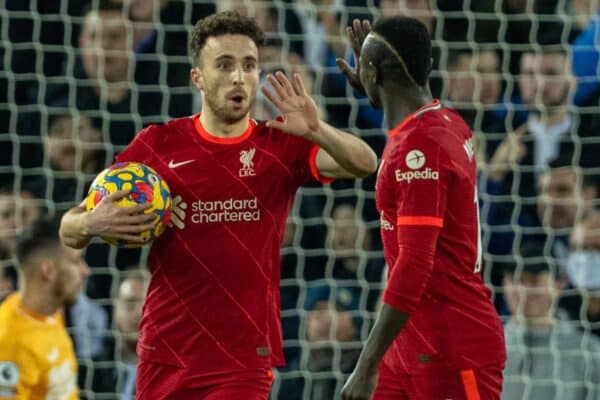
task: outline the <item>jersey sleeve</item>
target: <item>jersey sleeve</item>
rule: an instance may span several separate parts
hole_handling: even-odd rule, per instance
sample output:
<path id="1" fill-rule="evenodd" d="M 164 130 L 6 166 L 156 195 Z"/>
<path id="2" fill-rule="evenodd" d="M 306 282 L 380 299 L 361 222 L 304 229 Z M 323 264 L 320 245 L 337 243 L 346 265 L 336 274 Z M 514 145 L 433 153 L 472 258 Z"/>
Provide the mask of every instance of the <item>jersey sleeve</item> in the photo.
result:
<path id="1" fill-rule="evenodd" d="M 286 151 L 290 160 L 292 160 L 292 165 L 295 176 L 296 184 L 300 186 L 313 182 L 330 183 L 333 179 L 325 177 L 320 174 L 316 164 L 316 160 L 317 154 L 320 149 L 319 146 L 301 137 L 290 135 L 281 131 L 281 134 L 287 136 L 286 145 Z"/>
<path id="2" fill-rule="evenodd" d="M 445 132 L 414 132 L 400 144 L 390 158 L 392 171 L 391 182 L 397 213 L 395 220 L 397 235 L 398 257 L 391 271 L 383 298 L 385 303 L 406 313 L 412 313 L 419 303 L 432 273 L 438 236 L 444 224 L 448 189 L 452 182 L 453 177 L 451 161 L 436 136 Z"/>
<path id="3" fill-rule="evenodd" d="M 150 125 L 138 133 L 134 139 L 120 154 L 115 157 L 115 162 L 137 162 L 148 165 L 152 164 L 154 160 L 154 144 L 156 141 L 156 137 L 158 133 L 158 126 Z"/>

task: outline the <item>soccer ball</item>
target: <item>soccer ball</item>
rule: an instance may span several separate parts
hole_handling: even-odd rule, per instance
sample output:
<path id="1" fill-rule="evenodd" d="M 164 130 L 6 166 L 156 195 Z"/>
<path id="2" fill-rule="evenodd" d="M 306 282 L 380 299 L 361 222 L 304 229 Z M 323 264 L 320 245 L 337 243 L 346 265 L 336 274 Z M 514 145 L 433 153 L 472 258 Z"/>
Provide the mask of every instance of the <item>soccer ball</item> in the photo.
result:
<path id="1" fill-rule="evenodd" d="M 154 228 L 141 234 L 142 239 L 146 239 L 145 243 L 152 241 L 163 233 L 170 220 L 171 212 L 171 200 L 170 189 L 164 180 L 151 167 L 135 162 L 120 162 L 112 165 L 99 173 L 90 186 L 86 200 L 86 210 L 91 210 L 105 197 L 120 190 L 131 190 L 131 194 L 114 203 L 119 206 L 127 207 L 148 202 L 152 203 L 152 207 L 145 210 L 145 214 L 155 214 Z M 144 243 L 131 242 L 126 240 L 103 236 L 102 239 L 112 245 L 129 248 L 141 247 Z"/>

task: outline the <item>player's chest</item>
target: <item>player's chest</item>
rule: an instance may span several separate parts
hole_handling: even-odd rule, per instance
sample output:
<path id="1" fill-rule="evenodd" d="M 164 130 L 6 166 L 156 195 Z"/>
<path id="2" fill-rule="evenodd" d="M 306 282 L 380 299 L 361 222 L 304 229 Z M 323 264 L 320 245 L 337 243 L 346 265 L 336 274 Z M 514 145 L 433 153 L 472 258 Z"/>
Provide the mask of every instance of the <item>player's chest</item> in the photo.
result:
<path id="1" fill-rule="evenodd" d="M 275 151 L 268 151 L 261 147 L 253 144 L 230 146 L 221 146 L 217 148 L 206 148 L 192 144 L 168 153 L 163 156 L 161 166 L 162 170 L 161 174 L 167 181 L 173 193 L 184 195 L 192 195 L 196 197 L 224 198 L 245 193 L 260 197 L 265 197 L 274 192 L 273 188 L 281 189 L 287 186 L 290 176 L 282 157 Z"/>

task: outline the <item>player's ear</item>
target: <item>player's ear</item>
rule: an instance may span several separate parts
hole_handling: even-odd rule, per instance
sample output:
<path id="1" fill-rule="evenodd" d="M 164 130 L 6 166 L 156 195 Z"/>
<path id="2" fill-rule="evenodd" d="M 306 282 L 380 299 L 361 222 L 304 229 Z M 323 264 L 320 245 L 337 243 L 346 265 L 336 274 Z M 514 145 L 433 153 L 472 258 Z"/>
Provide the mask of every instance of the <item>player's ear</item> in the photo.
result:
<path id="1" fill-rule="evenodd" d="M 191 68 L 190 73 L 191 80 L 194 86 L 200 90 L 203 90 L 204 88 L 203 75 L 201 69 L 197 66 L 195 66 Z"/>
<path id="2" fill-rule="evenodd" d="M 57 266 L 55 262 L 51 260 L 45 259 L 39 261 L 39 271 L 43 279 L 47 281 L 51 281 L 54 280 L 54 279 L 57 274 Z"/>

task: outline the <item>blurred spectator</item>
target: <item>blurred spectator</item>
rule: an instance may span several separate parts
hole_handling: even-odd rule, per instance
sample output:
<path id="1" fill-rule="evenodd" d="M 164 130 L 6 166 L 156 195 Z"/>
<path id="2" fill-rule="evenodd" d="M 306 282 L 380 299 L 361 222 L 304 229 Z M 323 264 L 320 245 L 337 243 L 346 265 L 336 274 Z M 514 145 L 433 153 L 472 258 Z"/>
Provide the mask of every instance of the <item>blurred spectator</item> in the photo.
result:
<path id="1" fill-rule="evenodd" d="M 557 302 L 563 283 L 555 277 L 557 269 L 551 257 L 546 255 L 543 243 L 531 243 L 522 248 L 521 255 L 523 262 L 506 271 L 503 287 L 511 315 L 505 327 L 505 333 L 507 349 L 507 361 L 504 373 L 504 384 L 502 398 L 508 400 L 526 398 L 532 400 L 558 399 L 562 400 L 593 399 L 600 399 L 600 342 L 594 337 L 582 333 L 565 318 L 564 312 L 557 308 Z"/>
<path id="2" fill-rule="evenodd" d="M 28 191 L 16 191 L 11 187 L 0 187 L 0 252 L 6 255 L 10 258 L 12 256 L 17 237 L 32 224 L 35 220 L 39 218 L 41 211 L 32 194 Z"/>
<path id="3" fill-rule="evenodd" d="M 31 184 L 37 198 L 43 198 L 52 201 L 55 208 L 60 211 L 65 210 L 80 202 L 96 172 L 106 163 L 103 157 L 104 144 L 100 132 L 93 127 L 91 119 L 86 115 L 76 112 L 64 112 L 48 116 L 48 133 L 43 137 L 44 163 L 46 174 L 35 178 Z"/>
<path id="4" fill-rule="evenodd" d="M 265 34 L 267 41 L 272 40 L 279 40 L 285 42 L 287 51 L 303 57 L 304 53 L 304 40 L 311 40 L 307 37 L 301 38 L 302 32 L 302 25 L 298 14 L 294 11 L 293 7 L 282 7 L 279 3 L 272 0 L 222 0 L 217 3 L 217 12 L 229 10 L 238 12 L 241 15 L 253 18 Z"/>
<path id="5" fill-rule="evenodd" d="M 472 129 L 477 140 L 477 147 L 484 162 L 490 157 L 507 128 L 505 124 L 506 112 L 499 103 L 501 88 L 498 54 L 494 50 L 482 48 L 476 50 L 462 49 L 449 50 L 446 66 L 447 71 L 444 81 L 444 97 L 448 100 L 450 108 L 458 112 Z M 481 161 L 480 166 L 485 164 Z"/>
<path id="6" fill-rule="evenodd" d="M 191 103 L 188 99 L 177 104 L 170 98 L 166 89 L 163 94 L 156 81 L 150 89 L 137 83 L 137 73 L 152 74 L 151 68 L 136 68 L 133 49 L 133 33 L 129 23 L 123 15 L 122 5 L 105 0 L 100 0 L 98 10 L 92 8 L 85 13 L 83 25 L 79 40 L 79 56 L 73 70 L 65 73 L 75 76 L 76 80 L 69 80 L 67 85 L 48 85 L 46 101 L 51 107 L 65 107 L 76 108 L 90 115 L 95 126 L 105 134 L 111 144 L 118 146 L 125 146 L 143 126 L 155 122 L 162 122 L 170 116 L 191 115 Z"/>
<path id="7" fill-rule="evenodd" d="M 433 35 L 435 26 L 434 23 L 435 21 L 433 13 L 431 9 L 429 0 L 379 0 L 379 4 L 378 7 L 382 17 L 389 17 L 397 15 L 402 15 L 418 19 L 421 22 L 426 26 L 429 32 Z"/>
<path id="8" fill-rule="evenodd" d="M 343 374 L 350 374 L 360 354 L 360 333 L 362 322 L 360 314 L 361 306 L 361 287 L 339 284 L 328 284 L 308 288 L 306 295 L 305 309 L 308 311 L 306 315 L 306 337 L 309 352 L 306 366 L 307 370 L 315 373 L 309 383 L 308 398 L 315 400 L 326 400 L 333 399 L 341 391 L 341 387 L 345 379 Z"/>
<path id="9" fill-rule="evenodd" d="M 598 78 L 600 63 L 599 64 L 600 56 L 598 49 L 600 42 L 600 5 L 598 2 L 589 0 L 575 0 L 573 3 L 579 18 L 574 19 L 582 30 L 572 41 L 572 53 L 571 51 L 573 73 L 578 79 L 577 89 L 575 93 L 574 103 L 579 106 L 585 106 L 598 105 L 600 93 L 600 81 Z"/>
<path id="10" fill-rule="evenodd" d="M 539 225 L 535 204 L 536 200 L 539 174 L 546 169 L 549 161 L 563 154 L 572 154 L 571 162 L 585 162 L 576 158 L 580 153 L 576 152 L 579 141 L 577 135 L 576 116 L 569 112 L 569 101 L 573 86 L 573 81 L 566 52 L 560 47 L 549 47 L 542 53 L 530 51 L 523 54 L 521 60 L 522 76 L 519 82 L 523 99 L 527 103 L 531 110 L 527 123 L 513 132 L 509 132 L 497 148 L 484 170 L 483 180 L 485 193 L 487 221 L 491 231 L 501 232 L 502 226 L 510 226 L 517 221 L 521 225 Z M 504 241 L 491 237 L 488 250 L 491 254 L 508 254 L 513 247 L 511 231 L 506 231 Z M 518 196 L 518 201 L 514 201 L 514 196 Z M 508 202 L 508 196 L 513 196 Z"/>
<path id="11" fill-rule="evenodd" d="M 148 286 L 148 275 L 141 270 L 126 271 L 118 289 L 117 296 L 113 301 L 114 309 L 114 336 L 110 336 L 106 340 L 105 352 L 97 360 L 97 369 L 94 379 L 94 391 L 105 396 L 111 394 L 116 398 L 123 400 L 133 400 L 135 396 L 135 387 L 138 359 L 136 350 L 139 334 L 139 325 L 143 303 L 145 299 Z"/>

